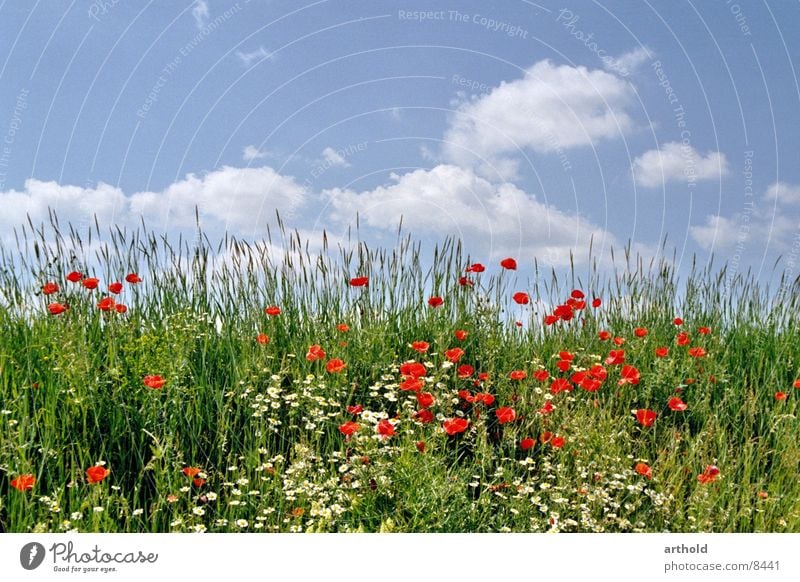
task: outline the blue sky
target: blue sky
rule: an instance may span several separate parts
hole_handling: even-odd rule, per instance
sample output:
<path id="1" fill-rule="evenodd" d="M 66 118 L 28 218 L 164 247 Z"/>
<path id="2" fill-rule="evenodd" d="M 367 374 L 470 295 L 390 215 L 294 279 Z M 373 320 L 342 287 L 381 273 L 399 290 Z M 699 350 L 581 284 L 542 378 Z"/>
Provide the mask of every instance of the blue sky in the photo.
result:
<path id="1" fill-rule="evenodd" d="M 52 205 L 63 219 L 86 225 L 95 212 L 101 221 L 135 225 L 141 215 L 154 227 L 174 233 L 189 226 L 199 205 L 208 231 L 260 239 L 278 208 L 289 224 L 313 239 L 322 228 L 340 237 L 360 213 L 363 237 L 390 245 L 401 214 L 407 230 L 431 242 L 449 234 L 463 237 L 468 249 L 487 260 L 510 255 L 564 266 L 572 249 L 580 261 L 594 236 L 596 254 L 629 241 L 644 255 L 654 255 L 665 236 L 684 264 L 693 253 L 768 272 L 778 254 L 791 261 L 800 254 L 800 87 L 798 82 L 800 6 L 793 2 L 527 2 L 453 2 L 220 0 L 161 2 L 88 1 L 0 2 L 0 192 L 2 241 L 29 215 L 40 222 Z M 795 277 L 800 267 L 784 266 Z"/>

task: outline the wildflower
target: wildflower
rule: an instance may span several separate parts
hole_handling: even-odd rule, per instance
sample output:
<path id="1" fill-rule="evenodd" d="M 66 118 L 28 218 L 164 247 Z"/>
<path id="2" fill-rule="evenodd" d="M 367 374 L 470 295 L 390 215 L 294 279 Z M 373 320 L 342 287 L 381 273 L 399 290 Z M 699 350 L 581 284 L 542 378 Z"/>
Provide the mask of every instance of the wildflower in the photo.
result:
<path id="1" fill-rule="evenodd" d="M 638 337 L 644 337 L 648 334 L 648 330 L 646 328 L 636 327 L 634 331 L 634 335 Z"/>
<path id="2" fill-rule="evenodd" d="M 668 402 L 668 407 L 673 411 L 683 411 L 687 410 L 688 406 L 683 402 L 681 398 L 677 397 L 671 397 Z"/>
<path id="3" fill-rule="evenodd" d="M 132 273 L 127 274 L 125 278 L 125 281 L 131 284 L 137 284 L 143 281 L 142 280 L 135 272 L 130 272 Z"/>
<path id="4" fill-rule="evenodd" d="M 270 306 L 265 309 L 265 313 L 270 316 L 276 316 L 280 314 L 281 312 L 281 308 L 277 306 Z"/>
<path id="5" fill-rule="evenodd" d="M 158 390 L 162 388 L 165 384 L 165 380 L 162 376 L 158 375 L 148 375 L 143 378 L 143 384 L 149 388 Z"/>
<path id="6" fill-rule="evenodd" d="M 456 363 L 462 358 L 465 353 L 463 349 L 457 347 L 445 351 L 444 354 L 447 359 L 451 362 Z"/>
<path id="7" fill-rule="evenodd" d="M 86 470 L 87 481 L 91 484 L 98 483 L 104 480 L 110 473 L 110 471 L 104 467 L 100 465 L 96 465 L 91 467 Z"/>
<path id="8" fill-rule="evenodd" d="M 326 353 L 320 345 L 314 344 L 309 347 L 306 356 L 306 360 L 311 361 L 321 360 L 326 357 Z"/>
<path id="9" fill-rule="evenodd" d="M 369 278 L 364 276 L 359 277 L 355 277 L 350 280 L 350 286 L 355 287 L 359 287 L 368 286 Z"/>
<path id="10" fill-rule="evenodd" d="M 602 341 L 606 341 L 610 339 L 612 334 L 610 332 L 603 330 L 601 330 L 598 334 L 598 338 Z"/>
<path id="11" fill-rule="evenodd" d="M 625 338 L 619 337 L 614 337 L 612 340 L 613 343 L 618 346 L 622 346 L 625 342 L 626 341 Z"/>
<path id="12" fill-rule="evenodd" d="M 609 355 L 605 360 L 606 365 L 619 365 L 624 363 L 625 359 L 625 350 L 610 350 Z"/>
<path id="13" fill-rule="evenodd" d="M 699 327 L 697 331 L 698 331 L 699 334 L 703 335 L 707 335 L 711 333 L 711 328 L 709 327 Z"/>
<path id="14" fill-rule="evenodd" d="M 442 305 L 443 303 L 443 298 L 439 296 L 433 296 L 428 299 L 428 303 L 431 307 L 436 308 Z"/>
<path id="15" fill-rule="evenodd" d="M 344 435 L 349 438 L 349 437 L 360 429 L 360 425 L 352 421 L 347 421 L 338 427 L 339 431 Z"/>
<path id="16" fill-rule="evenodd" d="M 554 436 L 550 442 L 551 446 L 558 449 L 564 448 L 563 447 L 566 441 L 565 437 L 561 436 Z"/>
<path id="17" fill-rule="evenodd" d="M 117 303 L 114 308 L 117 313 L 122 314 L 126 313 L 128 311 L 128 307 L 126 305 L 119 303 Z"/>
<path id="18" fill-rule="evenodd" d="M 414 416 L 415 419 L 424 424 L 430 423 L 434 420 L 434 416 L 431 411 L 427 409 L 422 409 L 424 410 L 417 411 Z"/>
<path id="19" fill-rule="evenodd" d="M 83 276 L 84 275 L 80 272 L 76 271 L 71 271 L 66 277 L 66 278 L 69 282 L 76 283 L 82 280 Z"/>
<path id="20" fill-rule="evenodd" d="M 779 391 L 774 394 L 775 400 L 778 401 L 785 401 L 788 397 L 788 393 Z"/>
<path id="21" fill-rule="evenodd" d="M 197 467 L 193 467 L 187 466 L 182 469 L 182 473 L 186 476 L 192 478 L 196 477 L 201 471 L 201 469 Z"/>
<path id="22" fill-rule="evenodd" d="M 669 352 L 669 348 L 667 347 L 657 347 L 655 350 L 655 355 L 660 358 L 664 358 L 668 356 Z"/>
<path id="23" fill-rule="evenodd" d="M 454 335 L 456 339 L 460 341 L 464 341 L 468 336 L 468 331 L 461 329 L 454 331 Z"/>
<path id="24" fill-rule="evenodd" d="M 496 409 L 495 413 L 499 423 L 504 424 L 512 422 L 516 419 L 516 412 L 513 408 L 509 407 L 501 407 Z"/>
<path id="25" fill-rule="evenodd" d="M 549 442 L 553 437 L 554 436 L 552 432 L 548 431 L 545 431 L 541 433 L 539 437 L 539 441 L 543 444 L 545 444 Z"/>
<path id="26" fill-rule="evenodd" d="M 593 308 L 597 308 L 601 306 L 602 302 L 602 300 L 601 299 L 596 297 L 592 301 L 592 306 Z"/>
<path id="27" fill-rule="evenodd" d="M 554 323 L 558 321 L 558 317 L 554 315 L 546 315 L 544 319 L 544 321 L 545 325 L 549 326 L 554 324 Z"/>
<path id="28" fill-rule="evenodd" d="M 509 257 L 504 259 L 500 262 L 500 266 L 505 269 L 510 270 L 517 270 L 517 263 L 514 259 Z"/>
<path id="29" fill-rule="evenodd" d="M 10 484 L 14 488 L 21 492 L 24 492 L 32 489 L 36 482 L 35 476 L 31 474 L 22 474 L 11 480 Z"/>
<path id="30" fill-rule="evenodd" d="M 652 470 L 650 466 L 642 462 L 636 463 L 635 469 L 636 473 L 643 476 L 648 479 L 652 479 Z"/>
<path id="31" fill-rule="evenodd" d="M 110 284 L 109 284 L 108 288 L 109 292 L 116 294 L 118 294 L 122 292 L 123 286 L 121 282 L 114 282 Z"/>
<path id="32" fill-rule="evenodd" d="M 642 426 L 646 427 L 650 427 L 654 422 L 657 416 L 657 412 L 647 409 L 638 409 L 636 412 L 636 416 L 637 420 Z"/>
<path id="33" fill-rule="evenodd" d="M 338 358 L 332 358 L 327 362 L 326 367 L 326 371 L 329 373 L 340 373 L 347 367 L 344 361 Z"/>
<path id="34" fill-rule="evenodd" d="M 429 408 L 435 403 L 435 399 L 432 393 L 417 393 L 417 400 L 420 407 L 425 408 Z"/>
<path id="35" fill-rule="evenodd" d="M 115 308 L 116 303 L 113 297 L 108 296 L 103 298 L 98 302 L 97 307 L 102 311 L 109 311 Z"/>
<path id="36" fill-rule="evenodd" d="M 457 376 L 462 379 L 470 378 L 474 373 L 474 367 L 470 365 L 465 364 L 458 367 L 457 372 Z"/>
<path id="37" fill-rule="evenodd" d="M 685 332 L 680 332 L 676 337 L 676 341 L 679 346 L 684 346 L 690 343 L 690 339 L 689 335 Z"/>
<path id="38" fill-rule="evenodd" d="M 480 273 L 485 271 L 485 266 L 480 263 L 475 263 L 465 269 L 465 272 Z"/>
<path id="39" fill-rule="evenodd" d="M 555 378 L 551 384 L 550 389 L 552 394 L 557 394 L 561 392 L 572 392 L 573 388 L 572 384 L 567 380 L 563 378 Z"/>
<path id="40" fill-rule="evenodd" d="M 794 381 L 793 385 L 795 389 L 800 389 L 800 379 L 798 379 Z"/>
<path id="41" fill-rule="evenodd" d="M 353 405 L 347 406 L 346 410 L 350 414 L 357 415 L 363 412 L 363 406 L 359 404 L 357 405 Z"/>
<path id="42" fill-rule="evenodd" d="M 59 291 L 59 287 L 56 283 L 52 282 L 48 282 L 43 285 L 41 290 L 44 295 L 50 295 L 55 293 Z"/>
<path id="43" fill-rule="evenodd" d="M 86 289 L 93 290 L 97 288 L 99 284 L 99 280 L 96 278 L 84 278 L 81 283 Z"/>
<path id="44" fill-rule="evenodd" d="M 453 436 L 462 433 L 466 431 L 469 425 L 469 421 L 464 418 L 457 417 L 451 419 L 445 420 L 442 425 L 445 431 L 449 436 Z"/>
<path id="45" fill-rule="evenodd" d="M 382 419 L 376 426 L 376 431 L 382 438 L 386 439 L 394 435 L 395 435 L 395 427 L 390 421 L 386 419 Z"/>
<path id="46" fill-rule="evenodd" d="M 553 313 L 554 316 L 565 321 L 568 321 L 572 319 L 574 315 L 574 311 L 571 305 L 566 304 L 557 306 Z"/>
<path id="47" fill-rule="evenodd" d="M 509 373 L 509 378 L 512 380 L 518 381 L 523 380 L 527 377 L 527 372 L 523 370 L 514 370 Z"/>
<path id="48" fill-rule="evenodd" d="M 336 325 L 337 330 L 343 333 L 347 333 L 350 329 L 348 325 L 343 323 Z"/>
<path id="49" fill-rule="evenodd" d="M 460 286 L 471 286 L 475 283 L 468 278 L 463 276 L 461 277 L 460 277 L 458 282 Z"/>
<path id="50" fill-rule="evenodd" d="M 681 326 L 683 323 L 683 319 L 679 317 L 675 317 L 673 321 L 673 324 L 677 326 Z"/>
<path id="51" fill-rule="evenodd" d="M 199 488 L 206 484 L 206 480 L 201 478 L 196 478 L 194 479 L 193 479 L 192 483 L 195 488 Z"/>
<path id="52" fill-rule="evenodd" d="M 543 415 L 547 415 L 551 413 L 554 409 L 554 406 L 550 400 L 549 400 L 545 402 L 545 403 L 538 411 L 539 413 Z"/>
<path id="53" fill-rule="evenodd" d="M 269 336 L 263 333 L 259 333 L 256 339 L 258 343 L 264 345 L 268 344 L 270 340 Z"/>
<path id="54" fill-rule="evenodd" d="M 424 453 L 426 448 L 426 443 L 423 441 L 417 441 L 415 444 L 416 448 L 420 453 Z"/>
<path id="55" fill-rule="evenodd" d="M 621 378 L 618 384 L 623 385 L 627 384 L 638 385 L 640 381 L 640 373 L 638 369 L 633 366 L 626 365 L 621 368 Z"/>
<path id="56" fill-rule="evenodd" d="M 518 292 L 513 295 L 513 300 L 518 304 L 522 305 L 526 305 L 530 303 L 530 298 L 528 294 L 524 292 Z"/>
<path id="57" fill-rule="evenodd" d="M 423 386 L 423 382 L 419 378 L 409 377 L 399 384 L 400 390 L 407 391 L 412 391 L 417 392 L 421 390 Z"/>
<path id="58" fill-rule="evenodd" d="M 414 341 L 411 345 L 412 349 L 420 353 L 426 353 L 431 345 L 427 342 L 423 341 Z"/>
<path id="59" fill-rule="evenodd" d="M 549 379 L 549 375 L 548 371 L 544 369 L 541 369 L 534 372 L 533 376 L 537 381 L 542 382 L 546 381 Z"/>
<path id="60" fill-rule="evenodd" d="M 705 484 L 710 483 L 716 481 L 720 473 L 719 468 L 714 465 L 707 465 L 704 470 L 697 478 L 701 484 Z"/>
<path id="61" fill-rule="evenodd" d="M 693 348 L 689 348 L 688 352 L 690 356 L 697 358 L 703 357 L 707 355 L 707 354 L 706 350 L 702 347 L 691 347 Z"/>
<path id="62" fill-rule="evenodd" d="M 55 302 L 48 305 L 47 308 L 50 314 L 54 315 L 58 315 L 63 313 L 67 310 L 67 306 L 60 303 Z"/>
<path id="63" fill-rule="evenodd" d="M 535 443 L 534 439 L 533 439 L 529 437 L 525 437 L 527 438 L 523 438 L 520 442 L 520 448 L 525 451 L 530 449 L 533 447 Z"/>

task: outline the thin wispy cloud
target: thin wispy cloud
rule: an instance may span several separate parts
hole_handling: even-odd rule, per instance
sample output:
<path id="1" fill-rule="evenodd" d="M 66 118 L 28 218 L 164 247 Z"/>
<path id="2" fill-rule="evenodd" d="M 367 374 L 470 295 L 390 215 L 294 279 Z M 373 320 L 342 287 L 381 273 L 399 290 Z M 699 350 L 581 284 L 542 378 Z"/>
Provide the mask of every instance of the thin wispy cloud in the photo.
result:
<path id="1" fill-rule="evenodd" d="M 266 50 L 263 46 L 259 46 L 259 48 L 253 51 L 246 52 L 240 51 L 236 51 L 236 56 L 245 67 L 250 67 L 266 59 L 270 59 L 274 58 L 272 53 Z"/>
<path id="2" fill-rule="evenodd" d="M 192 8 L 191 12 L 196 24 L 197 28 L 201 29 L 208 23 L 210 16 L 209 3 L 205 0 L 196 0 Z"/>

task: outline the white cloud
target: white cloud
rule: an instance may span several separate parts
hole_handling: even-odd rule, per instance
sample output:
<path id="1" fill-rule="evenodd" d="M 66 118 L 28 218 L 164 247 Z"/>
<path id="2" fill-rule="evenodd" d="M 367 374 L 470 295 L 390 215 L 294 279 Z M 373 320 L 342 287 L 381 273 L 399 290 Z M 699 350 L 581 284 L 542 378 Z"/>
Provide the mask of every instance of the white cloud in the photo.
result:
<path id="1" fill-rule="evenodd" d="M 421 169 L 392 177 L 392 183 L 362 192 L 337 188 L 326 190 L 322 193 L 328 204 L 322 211 L 334 221 L 342 225 L 351 223 L 357 212 L 362 224 L 383 231 L 395 230 L 401 218 L 405 229 L 417 236 L 432 236 L 438 239 L 451 235 L 461 238 L 470 252 L 479 251 L 493 257 L 510 255 L 532 259 L 536 257 L 543 262 L 556 265 L 569 265 L 570 251 L 574 251 L 578 262 L 585 258 L 592 235 L 596 249 L 616 243 L 610 233 L 578 216 L 561 211 L 540 201 L 510 183 L 494 184 L 479 176 L 472 170 L 451 165 L 439 165 L 429 170 Z"/>
<path id="2" fill-rule="evenodd" d="M 260 159 L 264 159 L 269 156 L 268 152 L 260 149 L 252 145 L 247 145 L 243 150 L 242 156 L 244 161 L 252 161 Z"/>
<path id="3" fill-rule="evenodd" d="M 627 76 L 633 73 L 644 63 L 653 57 L 646 47 L 640 46 L 615 58 L 609 58 L 608 61 L 604 60 L 604 65 L 607 70 L 617 73 L 622 76 Z"/>
<path id="4" fill-rule="evenodd" d="M 793 205 L 800 204 L 800 185 L 796 184 L 791 184 L 784 182 L 778 181 L 769 186 L 766 191 L 764 197 L 770 201 L 776 201 L 779 203 Z"/>
<path id="5" fill-rule="evenodd" d="M 0 205 L 5 209 L 0 218 L 0 236 L 11 240 L 13 229 L 26 223 L 28 214 L 35 224 L 48 221 L 48 208 L 54 209 L 62 222 L 78 225 L 93 225 L 95 214 L 100 224 L 136 225 L 142 216 L 150 226 L 178 230 L 192 227 L 195 223 L 195 207 L 199 209 L 204 226 L 213 229 L 224 229 L 249 235 L 273 220 L 276 208 L 283 216 L 290 216 L 298 210 L 305 201 L 305 189 L 291 177 L 280 175 L 270 167 L 252 168 L 225 167 L 201 176 L 191 174 L 160 191 L 139 192 L 127 195 L 119 188 L 102 183 L 92 188 L 66 185 L 32 179 L 26 181 L 23 189 L 0 192 Z"/>
<path id="6" fill-rule="evenodd" d="M 725 154 L 717 151 L 709 151 L 704 156 L 698 153 L 693 147 L 676 142 L 665 143 L 660 149 L 649 150 L 634 160 L 632 169 L 635 181 L 639 185 L 646 187 L 655 187 L 671 181 L 684 180 L 690 182 L 713 180 L 718 180 L 729 173 L 729 165 Z"/>
<path id="7" fill-rule="evenodd" d="M 235 53 L 237 57 L 245 67 L 250 67 L 265 59 L 273 59 L 273 54 L 266 50 L 263 46 L 259 46 L 259 48 L 253 51 L 248 52 L 238 51 Z"/>
<path id="8" fill-rule="evenodd" d="M 474 165 L 477 156 L 485 160 L 481 172 L 492 176 L 492 166 L 504 157 L 525 148 L 542 153 L 557 152 L 564 149 L 590 145 L 604 139 L 612 139 L 628 132 L 635 126 L 628 110 L 635 102 L 634 90 L 629 83 L 617 76 L 602 70 L 589 70 L 585 67 L 557 66 L 549 61 L 540 61 L 528 69 L 523 78 L 502 83 L 487 95 L 462 104 L 457 110 L 445 135 L 444 155 L 446 160 L 461 165 Z M 514 169 L 514 164 L 506 163 L 501 175 Z"/>
<path id="9" fill-rule="evenodd" d="M 198 29 L 202 29 L 206 24 L 210 16 L 208 1 L 202 0 L 195 0 L 191 13 Z"/>
<path id="10" fill-rule="evenodd" d="M 331 147 L 326 147 L 322 152 L 323 161 L 326 167 L 350 167 L 350 163 L 346 161 L 345 157 Z"/>

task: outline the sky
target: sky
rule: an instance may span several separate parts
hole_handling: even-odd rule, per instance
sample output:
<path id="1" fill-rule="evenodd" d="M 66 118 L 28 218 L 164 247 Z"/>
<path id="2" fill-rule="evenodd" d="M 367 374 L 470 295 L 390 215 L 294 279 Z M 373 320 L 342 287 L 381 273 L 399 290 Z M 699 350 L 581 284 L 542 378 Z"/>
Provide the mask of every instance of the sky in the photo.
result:
<path id="1" fill-rule="evenodd" d="M 263 239 L 278 212 L 288 226 L 313 242 L 324 229 L 333 241 L 343 240 L 358 218 L 359 238 L 391 246 L 402 218 L 404 231 L 428 243 L 458 236 L 472 255 L 488 262 L 508 256 L 558 267 L 599 257 L 628 244 L 645 257 L 659 256 L 662 247 L 684 267 L 693 260 L 729 264 L 729 273 L 752 271 L 762 278 L 800 275 L 800 86 L 798 82 L 800 3 L 755 1 L 533 2 L 346 0 L 0 1 L 0 245 L 10 245 L 15 227 L 47 220 L 48 209 L 82 229 L 95 222 L 134 227 L 143 219 L 150 228 L 172 234 L 193 228 L 197 208 L 205 231 L 216 237 L 226 232 L 251 240 Z"/>

